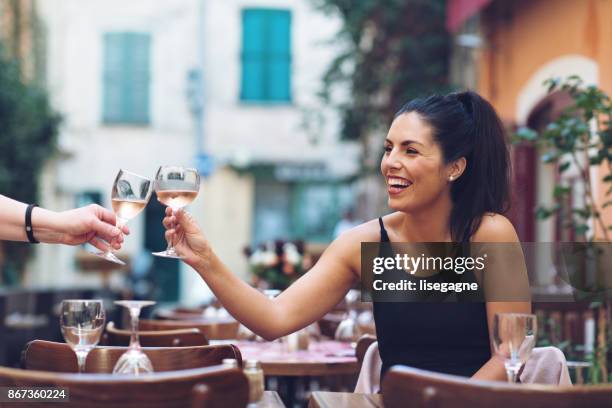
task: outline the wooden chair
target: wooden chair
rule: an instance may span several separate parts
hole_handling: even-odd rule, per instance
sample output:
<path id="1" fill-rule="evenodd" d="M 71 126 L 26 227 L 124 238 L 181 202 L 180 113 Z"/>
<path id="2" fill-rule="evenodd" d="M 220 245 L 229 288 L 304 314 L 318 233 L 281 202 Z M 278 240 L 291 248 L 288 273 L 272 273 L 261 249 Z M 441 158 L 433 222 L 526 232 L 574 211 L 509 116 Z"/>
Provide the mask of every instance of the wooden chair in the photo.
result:
<path id="1" fill-rule="evenodd" d="M 163 320 L 198 320 L 203 318 L 204 309 L 196 308 L 190 308 L 178 307 L 180 308 L 168 309 L 162 309 L 156 310 L 154 315 L 156 319 Z"/>
<path id="2" fill-rule="evenodd" d="M 318 322 L 319 328 L 322 335 L 328 338 L 333 339 L 338 326 L 345 316 L 345 312 L 334 311 L 328 313 L 321 318 Z"/>
<path id="3" fill-rule="evenodd" d="M 185 328 L 187 329 L 173 330 L 147 331 L 139 331 L 139 341 L 142 347 L 183 347 L 209 345 L 208 340 L 204 334 L 198 328 Z M 114 326 L 114 322 L 109 322 L 106 327 L 106 331 L 103 335 L 103 344 L 111 346 L 125 346 L 129 345 L 131 335 L 131 331 L 118 329 Z"/>
<path id="4" fill-rule="evenodd" d="M 612 386 L 595 386 L 565 387 L 542 385 L 512 384 L 500 382 L 471 380 L 465 377 L 435 373 L 419 369 L 402 366 L 394 366 L 384 376 L 382 391 L 385 408 L 406 407 L 414 407 L 427 408 L 433 407 L 480 408 L 490 407 L 503 408 L 560 408 L 579 407 L 600 408 L 612 406 Z"/>
<path id="5" fill-rule="evenodd" d="M 371 344 L 377 341 L 376 335 L 366 334 L 362 336 L 358 340 L 355 351 L 356 356 L 360 366 L 362 365 L 367 349 L 369 348 Z"/>
<path id="6" fill-rule="evenodd" d="M 239 326 L 239 322 L 232 320 L 207 321 L 203 319 L 201 320 L 152 320 L 142 319 L 139 323 L 139 329 L 147 331 L 172 330 L 191 328 L 199 329 L 209 340 L 217 340 L 236 339 Z"/>
<path id="7" fill-rule="evenodd" d="M 242 360 L 240 352 L 236 346 L 230 345 L 220 345 L 216 346 L 171 347 L 155 348 L 143 348 L 143 350 L 151 360 L 155 372 L 197 368 L 222 364 L 222 359 L 229 358 L 237 359 L 241 365 Z M 27 344 L 22 354 L 22 367 L 26 369 L 59 372 L 77 372 L 76 356 L 69 344 L 35 340 Z M 87 357 L 86 366 L 86 372 L 95 373 L 111 373 L 116 362 L 128 347 L 103 347 L 93 349 Z"/>
<path id="8" fill-rule="evenodd" d="M 179 408 L 189 407 L 194 388 L 198 384 L 205 384 L 207 390 L 204 405 L 198 406 L 207 408 L 236 407 L 245 407 L 248 401 L 248 382 L 246 377 L 239 369 L 214 366 L 195 369 L 152 373 L 140 376 L 97 374 L 76 374 L 56 373 L 0 367 L 0 386 L 16 388 L 33 387 L 56 387 L 67 388 L 69 395 L 69 402 L 61 403 L 62 408 L 142 408 Z M 49 401 L 44 402 L 12 403 L 3 402 L 1 407 L 12 408 L 49 408 Z"/>
<path id="9" fill-rule="evenodd" d="M 213 391 L 210 387 L 205 384 L 201 383 L 200 384 L 196 384 L 192 390 L 191 401 L 191 408 L 205 408 L 210 406 L 214 398 Z"/>

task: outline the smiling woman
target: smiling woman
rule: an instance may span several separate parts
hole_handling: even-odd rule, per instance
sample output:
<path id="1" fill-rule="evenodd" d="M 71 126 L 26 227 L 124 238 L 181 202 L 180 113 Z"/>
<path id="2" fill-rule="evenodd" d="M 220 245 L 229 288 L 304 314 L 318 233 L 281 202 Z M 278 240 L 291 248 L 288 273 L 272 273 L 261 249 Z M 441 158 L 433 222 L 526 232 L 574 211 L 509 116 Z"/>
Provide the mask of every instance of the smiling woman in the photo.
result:
<path id="1" fill-rule="evenodd" d="M 471 91 L 413 100 L 402 107 L 396 116 L 385 140 L 385 152 L 381 162 L 381 171 L 386 181 L 389 205 L 395 212 L 360 225 L 340 235 L 327 249 L 316 264 L 303 276 L 277 297 L 270 299 L 249 286 L 230 271 L 216 255 L 190 215 L 183 211 L 173 214 L 168 210 L 164 222 L 167 239 L 175 242 L 177 251 L 200 275 L 231 314 L 254 332 L 269 340 L 295 331 L 319 319 L 336 305 L 361 277 L 361 242 L 460 242 L 517 242 L 518 238 L 511 224 L 502 214 L 508 208 L 509 168 L 508 152 L 501 123 L 490 103 Z M 374 311 L 383 375 L 391 365 L 401 364 L 439 372 L 499 380 L 506 379 L 503 363 L 491 356 L 491 328 L 494 315 L 501 312 L 530 312 L 530 302 L 445 302 L 447 293 L 443 293 L 442 302 L 374 302 Z M 477 282 L 474 273 L 455 274 L 459 282 Z M 526 283 L 526 277 L 517 266 L 509 278 Z"/>
<path id="2" fill-rule="evenodd" d="M 385 141 L 385 154 L 381 162 L 381 171 L 388 181 L 389 205 L 393 209 L 414 212 L 433 204 L 445 206 L 440 213 L 450 213 L 450 230 L 453 241 L 460 242 L 468 240 L 476 232 L 485 213 L 505 213 L 509 207 L 510 162 L 502 124 L 491 105 L 474 92 L 464 92 L 440 96 L 436 95 L 423 99 L 416 99 L 403 106 L 398 112 Z M 441 196 L 450 191 L 450 201 Z"/>

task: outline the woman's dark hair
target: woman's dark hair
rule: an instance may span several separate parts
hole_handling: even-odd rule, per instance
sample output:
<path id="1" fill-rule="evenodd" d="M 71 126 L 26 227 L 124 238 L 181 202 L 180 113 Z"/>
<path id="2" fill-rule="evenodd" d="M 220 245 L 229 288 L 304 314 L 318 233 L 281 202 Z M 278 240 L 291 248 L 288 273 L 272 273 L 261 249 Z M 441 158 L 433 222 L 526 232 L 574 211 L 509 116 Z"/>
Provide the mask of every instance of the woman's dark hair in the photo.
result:
<path id="1" fill-rule="evenodd" d="M 479 227 L 483 215 L 488 212 L 504 213 L 509 209 L 510 161 L 503 125 L 491 104 L 474 92 L 466 91 L 444 95 L 435 95 L 410 101 L 397 112 L 396 117 L 404 113 L 415 112 L 432 127 L 434 140 L 441 146 L 445 165 L 462 157 L 466 158 L 467 164 L 463 173 L 451 186 L 451 197 L 453 204 L 450 220 L 451 234 L 453 241 L 466 243 Z"/>

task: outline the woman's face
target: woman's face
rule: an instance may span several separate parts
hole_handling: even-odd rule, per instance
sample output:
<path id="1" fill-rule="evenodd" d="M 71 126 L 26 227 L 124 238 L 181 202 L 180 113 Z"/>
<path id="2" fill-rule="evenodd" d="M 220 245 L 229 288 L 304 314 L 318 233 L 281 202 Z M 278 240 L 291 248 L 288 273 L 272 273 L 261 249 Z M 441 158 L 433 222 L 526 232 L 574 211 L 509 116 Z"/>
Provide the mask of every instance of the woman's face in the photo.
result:
<path id="1" fill-rule="evenodd" d="M 385 151 L 381 163 L 381 171 L 386 180 L 388 196 L 388 203 L 391 209 L 410 212 L 426 208 L 449 191 L 449 169 L 444 164 L 442 152 L 439 145 L 434 141 L 431 128 L 416 112 L 408 112 L 397 117 L 393 122 L 384 143 Z"/>

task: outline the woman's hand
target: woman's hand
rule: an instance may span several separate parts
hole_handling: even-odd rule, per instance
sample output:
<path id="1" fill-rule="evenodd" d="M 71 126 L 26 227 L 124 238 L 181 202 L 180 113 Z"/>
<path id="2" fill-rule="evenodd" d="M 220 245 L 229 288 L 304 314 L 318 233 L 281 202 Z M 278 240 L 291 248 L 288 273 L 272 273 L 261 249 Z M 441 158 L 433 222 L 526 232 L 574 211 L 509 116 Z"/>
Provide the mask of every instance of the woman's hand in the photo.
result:
<path id="1" fill-rule="evenodd" d="M 166 240 L 175 247 L 176 251 L 183 259 L 187 264 L 200 271 L 204 271 L 208 269 L 212 252 L 208 243 L 197 224 L 191 215 L 182 209 L 173 214 L 172 209 L 168 207 L 166 210 L 166 216 L 163 221 L 163 225 L 167 230 L 165 234 Z"/>
<path id="2" fill-rule="evenodd" d="M 123 234 L 129 234 L 129 230 L 125 225 L 121 229 L 116 226 L 116 217 L 114 213 L 98 205 L 93 204 L 88 206 L 57 213 L 57 220 L 56 222 L 58 235 L 46 242 L 62 243 L 68 245 L 78 245 L 88 242 L 100 250 L 105 251 L 110 243 L 113 249 L 120 249 L 123 241 Z M 36 226 L 33 227 L 36 235 Z"/>

